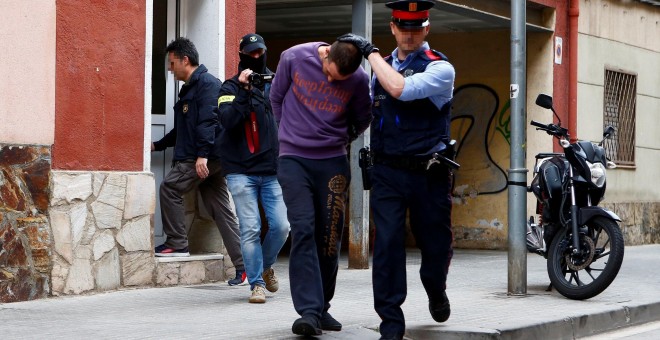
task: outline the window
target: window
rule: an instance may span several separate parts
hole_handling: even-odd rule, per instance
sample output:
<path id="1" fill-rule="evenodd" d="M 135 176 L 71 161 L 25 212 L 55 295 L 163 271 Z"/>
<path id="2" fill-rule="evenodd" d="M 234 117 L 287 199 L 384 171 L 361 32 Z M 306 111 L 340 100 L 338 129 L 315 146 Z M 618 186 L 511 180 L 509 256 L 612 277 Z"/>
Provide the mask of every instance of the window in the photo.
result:
<path id="1" fill-rule="evenodd" d="M 605 69 L 604 98 L 604 126 L 612 125 L 616 130 L 613 137 L 604 143 L 609 158 L 618 165 L 627 166 L 635 166 L 635 129 L 636 95 L 636 74 L 626 73 L 619 70 Z"/>

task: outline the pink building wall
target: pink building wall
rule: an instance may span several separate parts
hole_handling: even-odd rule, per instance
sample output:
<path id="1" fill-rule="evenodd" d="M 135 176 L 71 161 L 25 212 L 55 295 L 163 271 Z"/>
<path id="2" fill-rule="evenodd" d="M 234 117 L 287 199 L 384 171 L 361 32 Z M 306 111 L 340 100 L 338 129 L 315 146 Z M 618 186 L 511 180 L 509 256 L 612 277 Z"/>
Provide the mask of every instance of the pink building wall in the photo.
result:
<path id="1" fill-rule="evenodd" d="M 4 47 L 0 57 L 0 65 L 2 65 L 3 80 L 0 84 L 0 143 L 51 145 L 53 141 L 54 136 L 55 86 L 55 0 L 40 1 L 37 7 L 31 1 L 16 0 L 2 0 L 0 4 L 0 14 L 2 26 L 0 37 Z"/>

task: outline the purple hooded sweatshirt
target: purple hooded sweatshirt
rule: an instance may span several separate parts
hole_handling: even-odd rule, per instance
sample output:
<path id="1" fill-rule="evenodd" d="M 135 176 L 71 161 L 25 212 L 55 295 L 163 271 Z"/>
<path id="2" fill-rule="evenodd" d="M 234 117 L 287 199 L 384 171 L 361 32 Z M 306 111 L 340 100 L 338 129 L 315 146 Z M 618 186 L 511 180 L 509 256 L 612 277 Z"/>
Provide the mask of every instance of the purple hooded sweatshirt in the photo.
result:
<path id="1" fill-rule="evenodd" d="M 358 133 L 362 133 L 369 125 L 372 119 L 368 76 L 362 66 L 346 80 L 328 82 L 327 77 L 323 72 L 322 63 L 318 51 L 319 47 L 329 45 L 321 41 L 293 46 L 282 53 L 271 88 L 270 97 L 274 115 L 279 125 L 280 156 L 291 155 L 311 159 L 323 159 L 346 155 L 349 139 L 348 132 L 349 120 L 354 125 Z"/>

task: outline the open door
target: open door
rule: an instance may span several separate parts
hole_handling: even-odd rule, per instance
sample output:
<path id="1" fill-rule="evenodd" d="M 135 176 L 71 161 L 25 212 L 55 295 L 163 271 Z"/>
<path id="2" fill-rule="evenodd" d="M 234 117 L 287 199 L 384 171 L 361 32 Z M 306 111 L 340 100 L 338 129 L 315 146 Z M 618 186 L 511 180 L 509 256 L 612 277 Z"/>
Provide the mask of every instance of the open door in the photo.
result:
<path id="1" fill-rule="evenodd" d="M 173 40 L 177 33 L 176 24 L 179 20 L 176 6 L 177 0 L 157 1 L 153 2 L 153 48 L 152 71 L 152 96 L 151 129 L 152 141 L 159 140 L 174 127 L 174 118 L 173 107 L 176 101 L 178 90 L 176 82 L 172 74 L 167 71 L 167 56 L 164 51 L 168 43 Z M 162 224 L 158 191 L 160 184 L 171 167 L 173 152 L 172 148 L 168 148 L 165 152 L 151 152 L 151 170 L 154 174 L 156 185 L 156 207 L 154 217 L 154 244 L 159 245 L 165 241 Z"/>
<path id="2" fill-rule="evenodd" d="M 167 56 L 164 51 L 168 44 L 178 36 L 188 37 L 195 45 L 200 55 L 200 63 L 205 65 L 213 75 L 223 78 L 219 72 L 224 69 L 224 1 L 192 1 L 170 0 L 153 0 L 153 40 L 152 79 L 152 96 L 151 129 L 152 141 L 159 140 L 174 127 L 174 116 L 173 107 L 178 98 L 178 92 L 183 83 L 174 80 L 173 75 L 167 71 Z M 160 245 L 166 240 L 163 232 L 158 190 L 162 181 L 171 168 L 173 152 L 172 148 L 168 148 L 165 152 L 151 152 L 151 170 L 154 174 L 156 186 L 156 205 L 154 219 L 154 245 Z"/>

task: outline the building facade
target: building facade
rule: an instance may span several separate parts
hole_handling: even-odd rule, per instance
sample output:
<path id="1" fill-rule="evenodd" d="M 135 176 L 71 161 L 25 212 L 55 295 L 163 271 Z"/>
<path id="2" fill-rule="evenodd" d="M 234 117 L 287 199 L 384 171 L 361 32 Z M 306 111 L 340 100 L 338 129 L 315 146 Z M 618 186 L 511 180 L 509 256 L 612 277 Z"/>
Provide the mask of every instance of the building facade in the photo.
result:
<path id="1" fill-rule="evenodd" d="M 202 62 L 222 80 L 235 74 L 239 37 L 255 30 L 267 39 L 270 69 L 276 69 L 278 53 L 297 42 L 330 41 L 351 29 L 351 5 L 313 0 L 288 1 L 190 0 L 101 1 L 49 0 L 32 1 L 4 0 L 0 5 L 6 51 L 0 55 L 5 77 L 0 90 L 0 303 L 41 298 L 52 295 L 80 294 L 132 287 L 150 287 L 224 280 L 232 272 L 228 256 L 210 255 L 183 262 L 156 261 L 153 246 L 163 240 L 156 189 L 169 167 L 170 153 L 150 153 L 150 143 L 172 128 L 171 108 L 179 88 L 165 69 L 164 46 L 176 36 L 187 36 L 197 44 Z M 552 121 L 551 113 L 532 105 L 538 93 L 552 94 L 560 117 L 575 138 L 598 141 L 605 124 L 614 124 L 618 132 L 609 148 L 621 166 L 609 172 L 606 205 L 622 217 L 626 244 L 660 243 L 660 188 L 651 184 L 660 158 L 660 124 L 655 117 L 660 110 L 660 9 L 654 1 L 578 0 L 536 0 L 527 2 L 527 120 Z M 458 161 L 462 166 L 456 177 L 453 218 L 456 247 L 480 249 L 504 249 L 507 245 L 507 187 L 511 131 L 509 123 L 510 69 L 510 32 L 507 27 L 509 1 L 452 0 L 439 2 L 428 40 L 432 47 L 448 55 L 457 72 L 451 134 L 459 141 Z M 185 199 L 193 252 L 219 255 L 225 252 L 215 227 L 193 193 Z M 387 27 L 388 14 L 374 8 L 373 39 L 383 52 L 396 47 Z M 527 127 L 527 169 L 533 168 L 533 154 L 556 149 L 552 139 Z M 303 9 L 317 13 L 327 25 L 318 25 Z M 532 214 L 535 201 L 529 196 L 528 211 Z M 298 14 L 287 26 L 282 18 Z M 373 8 L 384 7 L 381 0 L 373 1 Z"/>
<path id="2" fill-rule="evenodd" d="M 7 81 L 2 83 L 0 138 L 0 303 L 41 298 L 51 295 L 76 294 L 111 290 L 126 287 L 186 284 L 223 280 L 227 274 L 223 256 L 210 256 L 189 262 L 157 262 L 153 254 L 155 236 L 156 177 L 154 168 L 168 156 L 150 154 L 150 143 L 165 127 L 165 112 L 153 112 L 152 107 L 170 111 L 175 99 L 176 85 L 165 72 L 164 47 L 176 34 L 190 37 L 199 47 L 201 61 L 221 79 L 236 68 L 238 55 L 227 51 L 238 51 L 239 37 L 254 29 L 255 1 L 102 1 L 84 2 L 69 0 L 27 1 L 8 0 L 1 3 L 3 27 L 2 40 L 7 47 L 1 57 Z M 187 218 L 202 228 L 212 224 L 208 216 L 196 207 L 196 196 L 191 194 Z M 223 252 L 219 236 L 212 243 L 214 252 Z M 200 249 L 209 237 L 200 235 Z M 161 165 L 160 176 L 168 169 Z"/>

